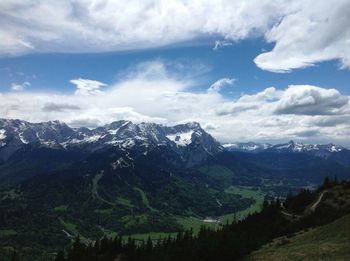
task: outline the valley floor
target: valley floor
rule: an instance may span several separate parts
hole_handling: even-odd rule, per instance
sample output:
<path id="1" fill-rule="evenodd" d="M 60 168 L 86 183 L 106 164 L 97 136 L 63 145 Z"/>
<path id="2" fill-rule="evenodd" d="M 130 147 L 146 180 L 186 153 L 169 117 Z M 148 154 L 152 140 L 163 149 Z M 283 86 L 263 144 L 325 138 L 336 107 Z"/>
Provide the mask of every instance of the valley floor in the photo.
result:
<path id="1" fill-rule="evenodd" d="M 235 218 L 238 220 L 244 219 L 247 215 L 261 210 L 264 198 L 265 195 L 259 190 L 257 188 L 240 186 L 231 186 L 225 190 L 225 193 L 229 193 L 239 195 L 243 198 L 252 198 L 256 202 L 252 204 L 247 208 L 243 210 L 221 216 L 217 218 L 217 222 L 209 223 L 211 222 L 206 222 L 202 219 L 195 217 L 175 216 L 177 222 L 183 226 L 185 230 L 190 230 L 191 228 L 196 235 L 199 231 L 201 226 L 205 226 L 214 229 L 216 229 L 227 223 L 232 223 Z M 170 235 L 175 237 L 178 233 L 162 233 L 153 232 L 147 233 L 133 234 L 124 236 L 125 240 L 129 237 L 139 240 L 145 240 L 149 237 L 154 240 L 165 238 Z"/>

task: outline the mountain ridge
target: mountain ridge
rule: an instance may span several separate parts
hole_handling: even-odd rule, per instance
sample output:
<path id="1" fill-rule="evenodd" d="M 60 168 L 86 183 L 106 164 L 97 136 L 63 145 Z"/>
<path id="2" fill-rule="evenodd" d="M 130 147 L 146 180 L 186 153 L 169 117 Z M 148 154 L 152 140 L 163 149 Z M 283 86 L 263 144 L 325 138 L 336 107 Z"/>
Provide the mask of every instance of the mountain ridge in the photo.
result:
<path id="1" fill-rule="evenodd" d="M 121 151 L 137 150 L 141 153 L 146 153 L 158 147 L 164 147 L 178 155 L 185 164 L 189 166 L 195 165 L 199 163 L 204 159 L 217 153 L 223 151 L 222 146 L 209 134 L 202 129 L 199 123 L 193 122 L 171 126 L 165 126 L 154 123 L 143 123 L 135 124 L 130 121 L 116 121 L 94 129 L 83 128 L 72 128 L 63 122 L 57 121 L 51 121 L 39 123 L 32 123 L 20 120 L 0 119 L 0 160 L 6 161 L 15 153 L 24 147 L 31 146 L 37 148 L 47 148 L 61 150 L 66 150 L 79 149 L 90 152 L 108 148 L 114 148 Z M 194 158 L 190 151 L 194 151 L 199 157 Z"/>
<path id="2" fill-rule="evenodd" d="M 114 121 L 108 124 L 91 129 L 84 127 L 74 128 L 59 120 L 35 123 L 17 119 L 0 119 L 0 149 L 6 146 L 6 138 L 10 129 L 10 136 L 13 131 L 17 132 L 17 137 L 20 142 L 24 144 L 39 142 L 44 146 L 53 147 L 58 144 L 64 147 L 70 146 L 81 143 L 93 143 L 103 138 L 107 135 L 114 135 L 121 139 L 119 140 L 114 137 L 108 141 L 108 144 L 116 144 L 121 143 L 122 139 L 128 139 L 132 134 L 137 139 L 141 140 L 145 137 L 136 135 L 141 133 L 145 136 L 149 133 L 147 139 L 160 142 L 156 145 L 164 145 L 164 140 L 157 140 L 161 134 L 178 146 L 184 146 L 189 145 L 192 141 L 192 133 L 200 135 L 204 133 L 209 134 L 202 129 L 199 123 L 195 122 L 191 122 L 169 126 L 147 122 L 135 123 L 126 120 Z M 254 152 L 266 150 L 268 151 L 301 152 L 325 149 L 331 152 L 339 152 L 348 149 L 340 145 L 336 145 L 332 143 L 324 144 L 312 144 L 297 142 L 290 140 L 289 142 L 276 144 L 253 142 L 245 142 L 223 143 L 221 147 L 229 151 L 235 151 Z"/>
<path id="3" fill-rule="evenodd" d="M 273 145 L 269 143 L 246 142 L 242 142 L 228 143 L 222 145 L 226 150 L 231 151 L 254 152 L 268 151 L 271 152 L 303 152 L 321 150 L 326 150 L 329 152 L 338 152 L 350 149 L 348 149 L 342 146 L 331 143 L 325 144 L 311 144 L 307 143 L 297 142 L 291 140 L 286 143 L 281 143 Z"/>
<path id="4" fill-rule="evenodd" d="M 330 160 L 341 164 L 347 167 L 350 167 L 350 150 L 340 145 L 336 145 L 332 143 L 326 144 L 306 144 L 298 142 L 291 141 L 284 143 L 274 145 L 266 143 L 257 143 L 253 142 L 239 143 L 223 144 L 224 150 L 234 153 L 238 152 L 254 154 L 264 154 L 268 153 L 277 154 L 305 154 L 313 156 L 324 159 Z"/>

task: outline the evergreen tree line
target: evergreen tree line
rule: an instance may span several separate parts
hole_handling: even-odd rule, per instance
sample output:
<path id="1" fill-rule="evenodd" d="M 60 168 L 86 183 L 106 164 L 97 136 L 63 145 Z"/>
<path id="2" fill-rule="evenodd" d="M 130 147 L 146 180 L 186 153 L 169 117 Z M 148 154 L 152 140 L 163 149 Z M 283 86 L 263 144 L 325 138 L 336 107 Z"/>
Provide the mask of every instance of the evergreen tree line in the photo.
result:
<path id="1" fill-rule="evenodd" d="M 261 211 L 247 216 L 244 220 L 239 221 L 235 220 L 231 224 L 227 224 L 217 230 L 213 230 L 206 227 L 202 226 L 198 234 L 194 235 L 191 229 L 178 233 L 176 237 L 169 237 L 162 240 L 153 241 L 149 238 L 145 241 L 136 241 L 130 237 L 125 243 L 119 235 L 113 239 L 105 237 L 97 241 L 93 244 L 86 245 L 82 243 L 79 237 L 76 238 L 70 249 L 64 252 L 63 250 L 58 251 L 55 261 L 127 261 L 145 261 L 162 260 L 170 261 L 174 260 L 188 261 L 201 260 L 205 261 L 214 260 L 236 260 L 259 248 L 273 239 L 280 236 L 285 235 L 289 236 L 302 229 L 328 223 L 345 214 L 344 211 L 330 211 L 327 209 L 320 209 L 310 215 L 304 217 L 297 221 L 291 221 L 285 218 L 281 213 L 282 208 L 284 210 L 300 212 L 303 207 L 312 203 L 320 191 L 334 187 L 339 184 L 336 179 L 332 180 L 327 178 L 317 191 L 312 191 L 305 189 L 301 190 L 300 193 L 294 196 L 290 195 L 282 205 L 279 199 L 269 201 L 265 200 Z M 341 185 L 350 189 L 350 182 L 343 181 Z M 350 209 L 345 211 L 349 213 Z"/>

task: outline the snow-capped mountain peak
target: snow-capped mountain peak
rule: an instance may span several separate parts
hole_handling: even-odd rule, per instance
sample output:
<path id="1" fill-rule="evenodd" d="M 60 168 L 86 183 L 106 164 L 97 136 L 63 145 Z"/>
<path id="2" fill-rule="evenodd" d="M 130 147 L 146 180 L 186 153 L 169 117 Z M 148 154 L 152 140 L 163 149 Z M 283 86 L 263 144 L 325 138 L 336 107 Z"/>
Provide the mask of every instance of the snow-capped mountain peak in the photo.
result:
<path id="1" fill-rule="evenodd" d="M 177 146 L 185 146 L 189 145 L 192 141 L 192 136 L 194 132 L 192 129 L 191 131 L 183 133 L 170 134 L 166 136 L 168 139 L 176 143 Z"/>
<path id="2" fill-rule="evenodd" d="M 331 158 L 342 162 L 347 159 L 350 154 L 350 150 L 347 149 L 339 145 L 331 144 L 306 144 L 298 142 L 291 140 L 290 142 L 273 145 L 266 143 L 265 144 L 261 143 L 250 142 L 242 143 L 236 143 L 224 144 L 223 147 L 228 151 L 233 151 L 255 153 L 265 152 L 282 154 L 289 153 L 302 153 L 327 159 Z"/>
<path id="3" fill-rule="evenodd" d="M 292 141 L 287 142 L 289 143 L 273 145 L 270 149 L 270 151 L 292 152 L 323 152 L 327 151 L 331 153 L 338 152 L 345 150 L 345 148 L 339 145 L 329 144 L 324 145 L 322 144 L 308 144 L 300 143 Z"/>
<path id="4" fill-rule="evenodd" d="M 25 121 L 15 120 L 0 119 L 0 159 L 7 159 L 14 153 L 24 146 L 43 147 L 54 149 L 70 150 L 71 149 L 81 149 L 92 152 L 98 150 L 108 148 L 113 148 L 124 151 L 131 150 L 136 150 L 145 155 L 149 151 L 158 147 L 164 147 L 173 152 L 179 155 L 183 158 L 187 155 L 195 148 L 197 152 L 201 151 L 204 158 L 208 154 L 214 154 L 222 151 L 221 145 L 212 137 L 202 129 L 198 123 L 189 123 L 172 126 L 165 126 L 153 123 L 143 123 L 135 124 L 130 121 L 117 121 L 95 129 L 81 128 L 71 128 L 64 123 L 57 121 L 53 121 L 41 123 L 30 123 Z"/>

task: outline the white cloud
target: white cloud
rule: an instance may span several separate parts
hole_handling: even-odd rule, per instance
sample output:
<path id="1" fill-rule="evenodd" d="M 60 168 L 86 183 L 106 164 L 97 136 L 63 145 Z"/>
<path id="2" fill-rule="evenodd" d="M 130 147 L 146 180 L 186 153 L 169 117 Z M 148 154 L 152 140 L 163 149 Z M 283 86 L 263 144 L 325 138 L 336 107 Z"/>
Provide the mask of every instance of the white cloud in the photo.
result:
<path id="1" fill-rule="evenodd" d="M 280 114 L 314 115 L 330 115 L 339 114 L 343 110 L 349 110 L 349 98 L 341 95 L 338 90 L 332 89 L 325 89 L 318 87 L 307 85 L 303 85 L 295 86 L 291 85 L 283 94 L 281 98 L 277 103 L 275 113 Z"/>
<path id="2" fill-rule="evenodd" d="M 46 102 L 42 108 L 43 111 L 49 112 L 56 111 L 61 112 L 59 111 L 74 110 L 78 110 L 81 108 L 78 106 L 73 104 L 61 103 L 48 102 L 47 104 Z"/>
<path id="3" fill-rule="evenodd" d="M 219 92 L 223 87 L 228 86 L 233 86 L 235 79 L 231 78 L 223 78 L 221 79 L 220 79 L 215 82 L 208 88 L 208 92 Z"/>
<path id="4" fill-rule="evenodd" d="M 12 83 L 11 86 L 11 90 L 14 91 L 22 91 L 24 90 L 31 85 L 30 82 L 24 81 L 26 82 L 20 83 L 22 84 L 16 83 Z"/>
<path id="5" fill-rule="evenodd" d="M 280 15 L 277 11 L 282 8 L 276 4 L 271 4 L 267 1 L 232 1 L 228 0 L 218 1 L 207 1 L 201 0 L 191 1 L 175 0 L 170 2 L 166 0 L 141 0 L 97 1 L 78 0 L 73 2 L 69 1 L 52 1 L 40 0 L 36 1 L 6 0 L 0 2 L 0 21 L 1 25 L 0 34 L 1 38 L 0 49 L 3 54 L 20 54 L 34 52 L 98 52 L 156 47 L 191 40 L 206 35 L 223 35 L 233 40 L 243 39 L 253 32 L 265 29 L 273 18 Z"/>
<path id="6" fill-rule="evenodd" d="M 337 142 L 349 145 L 350 110 L 349 97 L 342 94 L 335 90 L 306 85 L 292 85 L 284 89 L 279 89 L 272 87 L 250 95 L 245 94 L 235 100 L 230 100 L 224 97 L 220 92 L 197 92 L 191 91 L 193 86 L 199 84 L 188 80 L 184 81 L 181 74 L 177 75 L 169 73 L 167 66 L 159 61 L 153 61 L 136 66 L 131 72 L 126 72 L 120 81 L 105 88 L 104 95 L 77 95 L 73 94 L 59 95 L 44 93 L 12 92 L 0 94 L 0 116 L 8 118 L 18 118 L 35 122 L 59 119 L 75 127 L 80 126 L 94 127 L 117 120 L 127 119 L 136 122 L 155 122 L 169 125 L 189 121 L 197 121 L 211 133 L 221 141 L 250 140 L 271 142 L 292 139 L 316 142 Z"/>
<path id="7" fill-rule="evenodd" d="M 274 47 L 271 51 L 261 54 L 255 58 L 255 63 L 261 68 L 265 70 L 277 72 L 288 72 L 294 69 L 312 66 L 319 62 L 338 59 L 340 62 L 340 67 L 345 68 L 350 68 L 350 53 L 346 50 L 350 50 L 350 2 L 346 0 L 322 1 L 316 1 L 307 0 L 305 1 L 293 1 L 293 3 L 298 5 L 294 12 L 288 14 L 278 23 L 266 32 L 265 36 L 268 42 L 275 43 Z"/>
<path id="8" fill-rule="evenodd" d="M 273 49 L 257 56 L 255 62 L 261 69 L 277 72 L 287 72 L 294 69 L 311 66 L 319 62 L 338 59 L 342 68 L 350 68 L 350 15 L 350 2 L 346 0 L 323 1 L 303 0 L 249 0 L 215 0 L 211 1 L 203 0 L 188 1 L 180 0 L 121 0 L 117 1 L 89 0 L 64 1 L 30 0 L 2 0 L 0 4 L 0 55 L 18 55 L 36 52 L 52 52 L 75 53 L 116 51 L 151 48 L 211 37 L 223 37 L 216 42 L 214 49 L 246 38 L 264 36 L 268 42 L 275 44 Z"/>
<path id="9" fill-rule="evenodd" d="M 220 48 L 225 47 L 232 46 L 233 43 L 225 40 L 216 40 L 213 48 L 214 51 L 218 50 Z"/>
<path id="10" fill-rule="evenodd" d="M 209 35 L 216 36 L 221 35 L 230 40 L 244 39 L 252 34 L 260 34 L 266 30 L 272 22 L 279 18 L 286 8 L 282 5 L 265 0 L 237 1 L 225 0 L 215 1 L 197 0 L 193 1 L 175 0 L 170 2 L 166 0 L 141 0 L 97 1 L 80 0 L 72 1 L 52 1 L 40 0 L 36 1 L 12 0 L 6 0 L 0 2 L 0 21 L 1 25 L 0 34 L 5 39 L 0 46 L 3 54 L 18 54 L 32 52 L 97 52 L 155 47 L 187 41 Z"/>
<path id="11" fill-rule="evenodd" d="M 85 79 L 80 78 L 78 79 L 74 79 L 70 81 L 72 84 L 76 85 L 77 90 L 76 90 L 75 94 L 78 95 L 88 96 L 89 95 L 94 95 L 103 94 L 103 92 L 99 89 L 102 87 L 107 85 L 103 83 L 98 81 Z"/>

